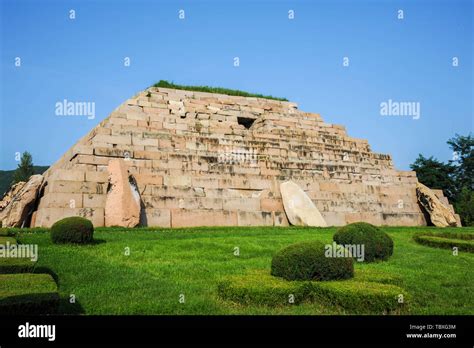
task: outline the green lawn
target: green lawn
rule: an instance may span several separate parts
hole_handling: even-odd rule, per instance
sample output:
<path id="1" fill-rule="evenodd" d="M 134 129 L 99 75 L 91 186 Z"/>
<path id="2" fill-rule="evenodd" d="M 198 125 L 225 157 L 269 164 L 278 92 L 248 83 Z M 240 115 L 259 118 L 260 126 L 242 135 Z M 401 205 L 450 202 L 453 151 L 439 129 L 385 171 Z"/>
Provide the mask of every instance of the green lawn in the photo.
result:
<path id="1" fill-rule="evenodd" d="M 221 228 L 208 228 L 170 229 L 97 229 L 94 236 L 97 242 L 86 246 L 52 245 L 48 230 L 20 230 L 17 236 L 20 243 L 38 244 L 39 258 L 36 268 L 37 272 L 50 271 L 58 282 L 61 299 L 60 313 L 109 314 L 344 314 L 343 310 L 314 303 L 275 307 L 242 306 L 221 300 L 217 296 L 217 281 L 225 276 L 242 274 L 260 269 L 269 269 L 272 256 L 278 249 L 295 242 L 309 240 L 331 241 L 336 228 L 303 228 L 249 227 Z M 389 261 L 369 264 L 356 263 L 356 269 L 372 268 L 401 277 L 405 289 L 412 295 L 414 301 L 410 310 L 410 314 L 474 314 L 474 254 L 460 251 L 458 256 L 453 256 L 450 250 L 433 248 L 417 244 L 412 239 L 413 233 L 436 229 L 430 228 L 392 228 L 383 228 L 394 240 L 394 253 Z M 71 293 L 75 295 L 77 303 L 73 305 L 67 301 Z M 463 233 L 474 233 L 474 228 L 462 228 Z M 240 248 L 240 256 L 234 256 L 234 247 Z M 185 303 L 179 303 L 180 293 L 185 295 Z M 459 227 L 442 231 L 460 232 Z M 124 255 L 128 246 L 131 255 Z"/>

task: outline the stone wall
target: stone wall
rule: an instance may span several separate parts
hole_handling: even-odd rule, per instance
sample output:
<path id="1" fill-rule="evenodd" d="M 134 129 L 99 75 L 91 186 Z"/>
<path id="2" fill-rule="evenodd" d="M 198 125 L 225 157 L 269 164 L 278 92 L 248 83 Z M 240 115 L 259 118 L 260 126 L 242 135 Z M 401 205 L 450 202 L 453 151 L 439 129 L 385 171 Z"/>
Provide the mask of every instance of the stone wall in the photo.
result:
<path id="1" fill-rule="evenodd" d="M 291 179 L 309 195 L 329 225 L 342 225 L 357 221 L 365 221 L 378 225 L 426 225 L 425 218 L 418 205 L 415 189 L 417 179 L 414 171 L 395 171 L 390 156 L 372 152 L 366 140 L 351 138 L 342 126 L 325 123 L 319 115 L 298 110 L 295 103 L 255 98 L 241 97 L 159 88 L 149 88 L 124 103 L 75 145 L 44 174 L 46 182 L 34 220 L 36 226 L 50 226 L 59 219 L 68 216 L 79 215 L 91 219 L 95 226 L 103 226 L 108 177 L 107 164 L 113 158 L 123 158 L 138 185 L 142 201 L 141 224 L 149 226 L 176 227 L 206 225 L 288 225 L 279 190 L 280 182 Z"/>

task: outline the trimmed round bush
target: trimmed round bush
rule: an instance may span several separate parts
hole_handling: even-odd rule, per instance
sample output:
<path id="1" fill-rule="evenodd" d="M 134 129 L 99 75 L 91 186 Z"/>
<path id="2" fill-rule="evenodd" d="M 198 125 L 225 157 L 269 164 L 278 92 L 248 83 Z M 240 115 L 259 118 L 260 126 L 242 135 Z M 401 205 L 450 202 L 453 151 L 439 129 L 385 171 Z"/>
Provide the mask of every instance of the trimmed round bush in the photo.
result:
<path id="1" fill-rule="evenodd" d="M 93 242 L 93 232 L 94 230 L 92 222 L 90 220 L 80 217 L 69 217 L 58 221 L 54 223 L 51 229 L 51 236 L 53 243 L 60 244 L 64 243 L 85 244 Z"/>
<path id="2" fill-rule="evenodd" d="M 312 241 L 289 245 L 289 246 L 281 250 L 273 256 L 271 267 L 271 274 L 278 277 L 281 277 L 287 280 L 326 280 L 345 279 L 352 278 L 354 274 L 353 258 L 349 257 L 326 257 L 325 246 L 322 242 L 316 241 Z"/>
<path id="3" fill-rule="evenodd" d="M 336 243 L 346 246 L 349 245 L 364 245 L 364 262 L 373 262 L 379 260 L 387 260 L 393 253 L 393 240 L 384 232 L 375 226 L 364 222 L 356 222 L 342 227 L 334 234 L 333 239 Z"/>

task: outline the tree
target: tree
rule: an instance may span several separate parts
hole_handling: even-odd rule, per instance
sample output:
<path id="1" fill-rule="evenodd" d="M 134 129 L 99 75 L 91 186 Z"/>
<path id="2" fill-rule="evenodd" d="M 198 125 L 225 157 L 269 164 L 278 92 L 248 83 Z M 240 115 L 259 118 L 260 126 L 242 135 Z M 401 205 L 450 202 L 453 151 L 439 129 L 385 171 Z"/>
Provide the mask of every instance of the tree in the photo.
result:
<path id="1" fill-rule="evenodd" d="M 12 184 L 14 184 L 21 181 L 28 181 L 28 180 L 32 174 L 33 176 L 34 172 L 33 163 L 31 154 L 26 151 L 22 154 L 20 162 L 18 165 L 18 167 L 15 171 L 13 176 L 13 180 Z"/>
<path id="2" fill-rule="evenodd" d="M 429 187 L 435 189 L 442 189 L 445 195 L 454 206 L 456 212 L 460 215 L 463 226 L 474 226 L 474 139 L 472 135 L 462 136 L 455 133 L 455 136 L 447 141 L 447 143 L 453 151 L 453 159 L 446 164 L 437 160 L 432 157 L 426 158 L 420 154 L 416 160 L 410 167 L 417 172 L 418 180 Z"/>
<path id="3" fill-rule="evenodd" d="M 467 136 L 463 136 L 456 134 L 454 138 L 449 139 L 447 143 L 448 143 L 453 151 L 453 160 L 449 161 L 450 163 L 455 165 L 455 170 L 454 174 L 456 183 L 460 193 L 464 187 L 471 191 L 474 189 L 474 137 L 470 134 Z"/>
<path id="4" fill-rule="evenodd" d="M 456 185 L 453 176 L 456 169 L 451 163 L 445 164 L 432 157 L 426 158 L 422 155 L 420 153 L 418 157 L 410 167 L 412 170 L 416 171 L 418 180 L 425 185 L 433 189 L 441 189 L 448 199 L 451 201 L 456 197 Z"/>
<path id="5" fill-rule="evenodd" d="M 461 222 L 463 226 L 474 226 L 474 191 L 468 189 L 468 188 L 464 187 L 459 194 L 455 203 L 454 204 L 455 211 L 459 214 L 461 218 Z"/>
<path id="6" fill-rule="evenodd" d="M 470 133 L 468 136 L 463 136 L 456 134 L 453 138 L 449 139 L 447 143 L 453 151 L 453 160 L 449 161 L 450 164 L 454 164 L 455 171 L 453 175 L 456 183 L 457 190 L 457 194 L 454 201 L 455 210 L 461 217 L 461 221 L 464 226 L 470 226 L 474 225 L 474 150 L 474 139 Z"/>

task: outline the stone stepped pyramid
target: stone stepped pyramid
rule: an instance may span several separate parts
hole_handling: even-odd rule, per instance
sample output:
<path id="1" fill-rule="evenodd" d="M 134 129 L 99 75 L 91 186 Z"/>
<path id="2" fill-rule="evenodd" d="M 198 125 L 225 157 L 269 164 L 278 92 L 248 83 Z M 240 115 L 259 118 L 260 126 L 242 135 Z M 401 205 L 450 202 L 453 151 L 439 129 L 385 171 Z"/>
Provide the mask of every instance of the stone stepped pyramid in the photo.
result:
<path id="1" fill-rule="evenodd" d="M 416 191 L 417 181 L 415 172 L 395 170 L 390 156 L 372 152 L 367 141 L 348 136 L 343 126 L 328 124 L 317 114 L 300 111 L 294 103 L 259 98 L 243 97 L 152 87 L 127 100 L 69 150 L 44 175 L 43 185 L 31 221 L 31 226 L 50 226 L 62 217 L 79 215 L 88 218 L 97 226 L 104 226 L 109 175 L 108 166 L 111 159 L 121 159 L 136 183 L 140 198 L 140 225 L 174 227 L 209 225 L 270 225 L 283 226 L 288 225 L 279 188 L 280 183 L 291 180 L 299 185 L 313 201 L 328 225 L 342 225 L 357 221 L 364 221 L 379 225 L 427 225 L 427 220 L 418 202 Z M 438 191 L 440 199 L 447 201 Z"/>

